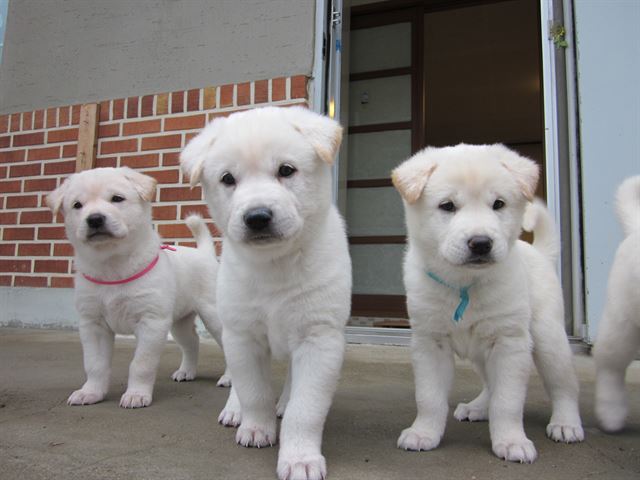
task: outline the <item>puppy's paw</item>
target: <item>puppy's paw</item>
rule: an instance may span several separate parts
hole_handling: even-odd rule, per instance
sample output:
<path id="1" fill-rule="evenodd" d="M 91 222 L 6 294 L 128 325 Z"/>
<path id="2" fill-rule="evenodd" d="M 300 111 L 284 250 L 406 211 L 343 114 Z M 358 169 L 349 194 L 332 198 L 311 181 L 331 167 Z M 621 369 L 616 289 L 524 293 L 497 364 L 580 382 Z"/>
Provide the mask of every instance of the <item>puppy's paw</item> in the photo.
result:
<path id="1" fill-rule="evenodd" d="M 186 370 L 178 369 L 172 374 L 171 378 L 175 381 L 179 382 L 186 381 L 191 381 L 195 379 L 196 377 L 196 371 L 194 370 Z"/>
<path id="2" fill-rule="evenodd" d="M 524 437 L 523 438 L 496 442 L 492 444 L 492 449 L 496 456 L 508 461 L 523 463 L 533 463 L 537 457 L 537 453 L 534 445 L 528 438 Z"/>
<path id="3" fill-rule="evenodd" d="M 627 415 L 627 408 L 625 404 L 613 405 L 609 404 L 603 405 L 604 401 L 596 404 L 595 413 L 600 427 L 606 432 L 614 433 L 623 429 L 624 427 Z"/>
<path id="4" fill-rule="evenodd" d="M 246 427 L 242 423 L 236 433 L 236 442 L 245 447 L 256 447 L 258 448 L 274 446 L 277 442 L 275 424 L 273 427 L 267 426 L 258 426 L 254 424 L 252 427 Z"/>
<path id="5" fill-rule="evenodd" d="M 566 424 L 550 423 L 547 425 L 546 432 L 548 437 L 557 442 L 570 443 L 582 442 L 584 439 L 584 432 L 582 427 L 579 423 L 570 425 Z"/>
<path id="6" fill-rule="evenodd" d="M 67 401 L 67 405 L 88 405 L 97 403 L 103 400 L 104 394 L 97 392 L 89 391 L 81 389 L 73 392 L 69 397 Z"/>
<path id="7" fill-rule="evenodd" d="M 426 431 L 420 431 L 410 427 L 411 428 L 404 429 L 397 441 L 397 447 L 401 449 L 413 451 L 426 451 L 434 449 L 439 445 L 441 438 L 439 435 Z"/>
<path id="8" fill-rule="evenodd" d="M 229 388 L 232 385 L 232 381 L 231 376 L 225 373 L 218 380 L 216 386 L 219 387 Z"/>
<path id="9" fill-rule="evenodd" d="M 325 457 L 320 454 L 314 454 L 306 455 L 302 454 L 290 455 L 280 453 L 277 468 L 278 480 L 324 480 L 327 474 Z"/>
<path id="10" fill-rule="evenodd" d="M 238 427 L 241 423 L 242 417 L 241 410 L 237 410 L 230 408 L 225 407 L 221 412 L 218 417 L 218 423 L 224 426 L 229 427 Z"/>
<path id="11" fill-rule="evenodd" d="M 486 408 L 480 408 L 471 404 L 459 403 L 454 412 L 454 416 L 457 420 L 462 421 L 476 422 L 477 421 L 486 421 L 488 418 L 488 412 Z"/>
<path id="12" fill-rule="evenodd" d="M 152 402 L 152 396 L 149 394 L 145 394 L 136 392 L 132 392 L 126 391 L 122 396 L 120 402 L 120 407 L 125 408 L 140 408 L 149 406 Z"/>
<path id="13" fill-rule="evenodd" d="M 277 403 L 276 408 L 276 414 L 278 418 L 282 418 L 284 415 L 288 403 L 288 399 L 284 399 L 281 397 Z"/>

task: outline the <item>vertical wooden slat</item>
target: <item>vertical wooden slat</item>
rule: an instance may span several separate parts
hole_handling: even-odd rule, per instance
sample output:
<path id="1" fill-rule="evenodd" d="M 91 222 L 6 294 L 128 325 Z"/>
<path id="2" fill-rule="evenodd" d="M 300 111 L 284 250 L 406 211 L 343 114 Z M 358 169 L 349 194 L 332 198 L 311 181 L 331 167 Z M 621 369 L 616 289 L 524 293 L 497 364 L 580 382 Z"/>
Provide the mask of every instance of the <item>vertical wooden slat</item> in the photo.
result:
<path id="1" fill-rule="evenodd" d="M 99 113 L 99 105 L 96 103 L 82 105 L 80 112 L 79 132 L 78 139 L 78 145 L 76 163 L 76 172 L 94 168 L 97 146 L 97 133 Z"/>

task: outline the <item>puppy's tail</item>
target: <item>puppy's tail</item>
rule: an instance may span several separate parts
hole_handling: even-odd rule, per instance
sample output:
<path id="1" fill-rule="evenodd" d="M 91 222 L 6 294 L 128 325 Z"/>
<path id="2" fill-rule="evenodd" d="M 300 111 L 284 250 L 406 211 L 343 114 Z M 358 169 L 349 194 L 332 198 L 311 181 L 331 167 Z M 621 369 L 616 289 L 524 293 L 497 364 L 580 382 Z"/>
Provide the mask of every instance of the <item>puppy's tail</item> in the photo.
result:
<path id="1" fill-rule="evenodd" d="M 616 195 L 616 210 L 617 214 L 626 236 L 636 232 L 640 232 L 640 175 L 628 178 L 618 187 Z"/>
<path id="2" fill-rule="evenodd" d="M 534 234 L 533 246 L 535 248 L 554 262 L 557 261 L 560 251 L 560 241 L 553 219 L 548 210 L 542 201 L 536 198 L 533 202 L 529 203 L 525 211 L 523 222 L 523 229 Z"/>
<path id="3" fill-rule="evenodd" d="M 210 255 L 214 258 L 216 258 L 215 254 L 215 250 L 212 237 L 208 228 L 202 217 L 196 214 L 191 214 L 186 219 L 186 224 L 191 231 L 196 241 L 197 247 L 198 249 L 203 251 L 204 254 Z"/>

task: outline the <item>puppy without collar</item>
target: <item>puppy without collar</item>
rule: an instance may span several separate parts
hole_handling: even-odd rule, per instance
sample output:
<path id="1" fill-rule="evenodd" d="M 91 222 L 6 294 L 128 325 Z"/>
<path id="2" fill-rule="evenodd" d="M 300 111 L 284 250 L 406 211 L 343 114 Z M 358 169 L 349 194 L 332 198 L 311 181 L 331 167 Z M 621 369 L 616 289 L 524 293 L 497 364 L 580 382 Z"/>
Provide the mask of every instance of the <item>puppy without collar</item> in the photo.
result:
<path id="1" fill-rule="evenodd" d="M 470 403 L 458 405 L 453 415 L 459 420 L 488 420 L 494 454 L 504 459 L 528 463 L 536 460 L 536 449 L 523 430 L 523 409 L 532 356 L 553 402 L 553 413 L 546 432 L 554 441 L 581 442 L 583 435 L 578 408 L 578 384 L 572 364 L 572 355 L 563 325 L 564 316 L 561 287 L 554 270 L 554 261 L 559 249 L 552 221 L 546 209 L 539 203 L 527 204 L 532 200 L 538 178 L 538 169 L 535 163 L 518 155 L 501 145 L 461 146 L 425 149 L 395 169 L 391 179 L 403 198 L 408 232 L 408 247 L 404 264 L 404 279 L 412 328 L 412 352 L 418 414 L 412 426 L 404 430 L 398 440 L 398 447 L 410 450 L 429 450 L 438 446 L 444 432 L 448 409 L 448 395 L 454 375 L 454 353 L 471 360 L 484 383 L 482 393 Z M 524 220 L 535 233 L 534 246 L 518 240 Z"/>
<path id="2" fill-rule="evenodd" d="M 261 447 L 276 444 L 276 413 L 283 415 L 277 471 L 280 479 L 320 479 L 326 476 L 325 460 L 321 452 L 322 431 L 341 369 L 345 344 L 343 330 L 350 312 L 351 267 L 343 221 L 331 201 L 331 165 L 341 140 L 341 127 L 334 121 L 299 107 L 283 108 L 268 107 L 235 114 L 215 120 L 188 144 L 181 156 L 182 167 L 194 184 L 200 182 L 213 219 L 225 236 L 217 290 L 219 314 L 224 326 L 225 352 L 234 380 L 228 403 L 218 419 L 225 425 L 239 426 L 235 440 L 241 445 Z M 270 354 L 290 360 L 289 378 L 277 407 L 269 376 Z"/>
<path id="3" fill-rule="evenodd" d="M 87 381 L 80 389 L 72 393 L 68 400 L 69 405 L 83 405 L 97 403 L 104 399 L 109 387 L 110 367 L 115 334 L 135 334 L 137 341 L 135 354 L 130 366 L 128 386 L 120 401 L 122 407 L 133 408 L 150 406 L 157 368 L 169 330 L 180 345 L 183 354 L 181 366 L 171 377 L 177 381 L 195 379 L 199 341 L 193 322 L 198 314 L 215 339 L 221 344 L 221 327 L 215 308 L 215 284 L 218 265 L 208 229 L 200 217 L 192 216 L 186 220 L 197 241 L 198 248 L 174 247 L 163 251 L 159 237 L 151 225 L 151 201 L 155 195 L 156 180 L 126 167 L 93 169 L 72 175 L 57 189 L 47 196 L 47 202 L 54 214 L 63 211 L 67 236 L 75 250 L 75 303 L 80 316 L 79 330 L 82 344 Z M 231 378 L 225 373 L 218 384 L 228 386 Z"/>

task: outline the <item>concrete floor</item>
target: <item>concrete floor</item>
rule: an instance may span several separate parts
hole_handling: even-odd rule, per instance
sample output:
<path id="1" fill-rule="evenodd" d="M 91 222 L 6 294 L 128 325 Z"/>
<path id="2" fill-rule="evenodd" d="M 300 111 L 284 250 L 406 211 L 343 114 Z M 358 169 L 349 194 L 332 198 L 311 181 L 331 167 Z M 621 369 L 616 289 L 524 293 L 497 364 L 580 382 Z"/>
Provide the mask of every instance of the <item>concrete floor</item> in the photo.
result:
<path id="1" fill-rule="evenodd" d="M 194 382 L 177 384 L 168 378 L 179 362 L 179 347 L 169 342 L 161 363 L 152 407 L 136 410 L 123 410 L 116 404 L 125 387 L 128 363 L 135 343 L 127 338 L 116 340 L 111 391 L 105 402 L 93 406 L 67 407 L 65 398 L 84 381 L 78 333 L 42 330 L 0 329 L 0 479 L 155 479 L 275 479 L 277 448 L 245 449 L 234 444 L 234 430 L 217 425 L 216 418 L 227 397 L 228 390 L 215 387 L 214 382 L 223 371 L 222 354 L 213 342 L 203 341 L 200 360 L 200 377 Z M 627 429 L 617 436 L 603 434 L 595 426 L 593 411 L 593 364 L 589 357 L 575 357 L 582 385 L 581 406 L 586 435 L 585 443 L 574 445 L 555 444 L 545 437 L 545 427 L 550 411 L 539 377 L 532 376 L 525 412 L 525 429 L 538 448 L 539 458 L 533 465 L 510 464 L 492 456 L 487 423 L 460 423 L 450 418 L 442 445 L 432 452 L 411 453 L 394 448 L 399 432 L 413 421 L 415 409 L 408 347 L 349 346 L 342 379 L 325 428 L 323 451 L 327 459 L 330 480 L 425 479 L 520 479 L 639 479 L 640 471 L 640 362 L 635 361 L 628 374 L 632 408 Z M 479 390 L 479 382 L 467 364 L 459 363 L 450 404 L 471 400 Z M 281 385 L 285 373 L 282 365 L 275 365 L 273 370 L 276 382 Z"/>

